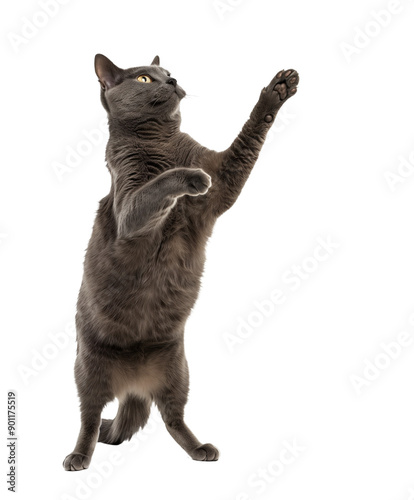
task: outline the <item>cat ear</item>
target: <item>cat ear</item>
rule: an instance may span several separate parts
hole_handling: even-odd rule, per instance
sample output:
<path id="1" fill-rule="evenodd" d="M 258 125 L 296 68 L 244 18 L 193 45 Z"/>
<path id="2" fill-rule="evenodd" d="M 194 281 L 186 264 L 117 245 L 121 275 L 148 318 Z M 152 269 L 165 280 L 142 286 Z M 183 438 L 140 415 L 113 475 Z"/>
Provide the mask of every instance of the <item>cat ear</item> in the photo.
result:
<path id="1" fill-rule="evenodd" d="M 151 65 L 154 65 L 159 66 L 160 64 L 160 60 L 159 56 L 155 56 L 154 60 L 152 61 Z"/>
<path id="2" fill-rule="evenodd" d="M 123 81 L 123 75 L 124 71 L 111 62 L 107 57 L 101 54 L 97 54 L 95 57 L 95 70 L 102 88 L 103 90 L 107 90 L 112 88 Z"/>

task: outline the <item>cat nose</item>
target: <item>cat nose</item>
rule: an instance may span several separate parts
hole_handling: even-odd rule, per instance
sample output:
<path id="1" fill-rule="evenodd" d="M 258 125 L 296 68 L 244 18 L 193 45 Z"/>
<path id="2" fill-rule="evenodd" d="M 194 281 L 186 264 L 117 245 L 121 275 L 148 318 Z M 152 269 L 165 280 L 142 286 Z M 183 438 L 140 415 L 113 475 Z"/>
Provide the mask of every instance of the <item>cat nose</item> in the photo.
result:
<path id="1" fill-rule="evenodd" d="M 177 80 L 174 78 L 169 78 L 166 83 L 168 84 L 172 84 L 175 88 L 177 85 Z"/>

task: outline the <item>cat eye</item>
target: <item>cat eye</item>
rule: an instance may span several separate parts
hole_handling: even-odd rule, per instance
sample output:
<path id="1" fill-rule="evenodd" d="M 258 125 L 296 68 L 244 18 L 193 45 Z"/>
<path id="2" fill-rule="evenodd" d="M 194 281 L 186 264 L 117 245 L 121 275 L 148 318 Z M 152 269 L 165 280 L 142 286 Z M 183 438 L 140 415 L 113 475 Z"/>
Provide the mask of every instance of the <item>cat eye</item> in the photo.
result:
<path id="1" fill-rule="evenodd" d="M 141 75 L 137 77 L 137 81 L 145 83 L 152 83 L 153 81 L 151 77 L 147 75 Z"/>

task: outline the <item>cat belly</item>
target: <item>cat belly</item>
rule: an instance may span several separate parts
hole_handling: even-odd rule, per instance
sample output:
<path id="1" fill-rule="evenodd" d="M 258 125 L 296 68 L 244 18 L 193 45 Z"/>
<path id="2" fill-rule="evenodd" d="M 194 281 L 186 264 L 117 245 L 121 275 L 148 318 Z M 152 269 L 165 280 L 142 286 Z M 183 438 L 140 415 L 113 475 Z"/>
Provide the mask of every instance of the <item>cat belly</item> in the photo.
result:
<path id="1" fill-rule="evenodd" d="M 152 400 L 153 394 L 159 391 L 165 385 L 165 371 L 158 360 L 150 360 L 146 361 L 126 364 L 122 366 L 118 365 L 112 368 L 112 390 L 115 397 L 122 401 L 129 394 L 136 395 L 144 399 Z"/>
<path id="2" fill-rule="evenodd" d="M 130 335 L 138 340 L 166 340 L 179 334 L 183 331 L 185 323 L 196 301 L 200 285 L 197 277 L 193 280 L 188 279 L 183 283 L 177 284 L 178 278 L 174 285 L 163 280 L 151 282 L 147 286 L 139 288 L 135 296 L 131 297 L 128 307 L 120 308 L 117 312 L 117 318 L 120 324 L 124 325 Z"/>

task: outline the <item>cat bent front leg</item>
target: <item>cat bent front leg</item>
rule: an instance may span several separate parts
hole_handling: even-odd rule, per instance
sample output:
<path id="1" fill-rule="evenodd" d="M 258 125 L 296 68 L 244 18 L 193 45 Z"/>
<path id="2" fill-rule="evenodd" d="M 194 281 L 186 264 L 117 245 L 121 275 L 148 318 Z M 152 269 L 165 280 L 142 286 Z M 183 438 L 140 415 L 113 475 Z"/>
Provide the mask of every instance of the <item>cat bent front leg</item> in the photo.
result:
<path id="1" fill-rule="evenodd" d="M 145 234 L 160 226 L 176 203 L 178 198 L 185 195 L 197 196 L 206 194 L 211 185 L 211 177 L 201 169 L 187 168 L 182 167 L 168 170 L 127 196 L 122 201 L 118 216 L 118 236 L 123 237 Z"/>

